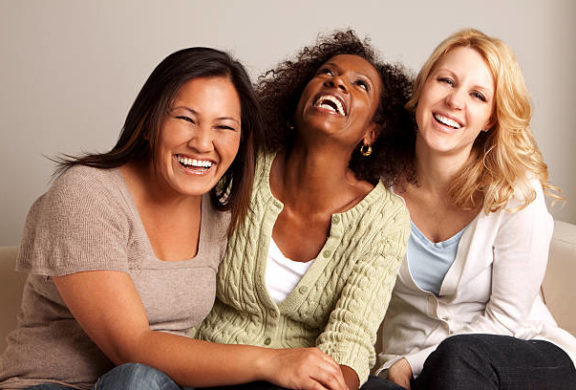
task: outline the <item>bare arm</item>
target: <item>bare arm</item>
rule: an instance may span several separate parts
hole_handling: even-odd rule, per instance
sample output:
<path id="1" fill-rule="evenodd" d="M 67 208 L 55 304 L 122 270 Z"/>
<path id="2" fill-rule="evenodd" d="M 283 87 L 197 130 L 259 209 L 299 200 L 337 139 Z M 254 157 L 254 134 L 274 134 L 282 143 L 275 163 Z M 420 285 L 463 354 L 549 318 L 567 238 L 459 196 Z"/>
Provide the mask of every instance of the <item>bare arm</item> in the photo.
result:
<path id="1" fill-rule="evenodd" d="M 339 366 L 329 357 L 316 348 L 276 350 L 250 346 L 216 344 L 167 333 L 151 331 L 146 312 L 131 278 L 126 273 L 113 271 L 90 271 L 53 278 L 58 290 L 71 312 L 87 334 L 114 363 L 138 362 L 152 366 L 166 373 L 179 384 L 185 386 L 202 387 L 243 383 L 259 380 L 264 380 L 289 388 L 324 389 L 344 390 L 345 386 Z"/>
<path id="2" fill-rule="evenodd" d="M 345 365 L 340 365 L 340 366 L 344 379 L 349 390 L 358 390 L 359 386 L 359 380 L 358 376 L 355 371 L 351 368 Z"/>

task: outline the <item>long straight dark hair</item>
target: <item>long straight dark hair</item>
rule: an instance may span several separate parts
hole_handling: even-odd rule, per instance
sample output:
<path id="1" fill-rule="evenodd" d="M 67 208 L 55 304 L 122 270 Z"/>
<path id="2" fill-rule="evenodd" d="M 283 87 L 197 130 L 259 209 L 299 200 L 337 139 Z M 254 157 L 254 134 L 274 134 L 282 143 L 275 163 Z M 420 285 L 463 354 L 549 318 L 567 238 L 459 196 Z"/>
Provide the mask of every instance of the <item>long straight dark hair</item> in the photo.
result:
<path id="1" fill-rule="evenodd" d="M 165 58 L 153 71 L 137 96 L 128 114 L 116 145 L 106 153 L 77 156 L 64 155 L 58 159 L 57 175 L 75 165 L 82 165 L 104 169 L 115 168 L 134 160 L 155 161 L 155 151 L 161 126 L 180 87 L 189 80 L 207 77 L 226 77 L 230 79 L 240 97 L 242 126 L 240 144 L 237 156 L 218 184 L 210 193 L 212 203 L 217 210 L 231 210 L 230 234 L 243 220 L 249 207 L 257 152 L 254 139 L 262 136 L 261 115 L 249 76 L 242 65 L 225 52 L 209 48 L 195 47 L 178 51 Z"/>

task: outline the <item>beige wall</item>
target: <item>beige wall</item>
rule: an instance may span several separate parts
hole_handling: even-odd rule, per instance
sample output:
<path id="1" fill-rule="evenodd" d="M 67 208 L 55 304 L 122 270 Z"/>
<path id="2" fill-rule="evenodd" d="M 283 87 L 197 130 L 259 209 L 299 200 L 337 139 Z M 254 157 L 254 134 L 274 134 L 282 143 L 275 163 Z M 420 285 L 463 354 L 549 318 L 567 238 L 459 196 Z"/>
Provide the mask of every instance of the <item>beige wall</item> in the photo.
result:
<path id="1" fill-rule="evenodd" d="M 335 0 L 326 2 L 298 0 L 285 1 L 179 0 L 162 1 L 122 0 L 79 1 L 75 0 L 0 0 L 0 216 L 0 245 L 16 245 L 19 241 L 26 213 L 32 202 L 47 189 L 54 166 L 45 156 L 86 151 L 105 151 L 114 144 L 128 109 L 145 79 L 156 64 L 168 54 L 180 48 L 201 45 L 229 50 L 245 63 L 253 77 L 315 39 L 317 33 L 350 26 L 362 35 L 369 35 L 376 46 L 386 58 L 404 63 L 416 71 L 436 44 L 447 35 L 463 27 L 475 27 L 506 40 L 515 51 L 524 71 L 532 97 L 534 108 L 533 130 L 550 168 L 551 181 L 563 188 L 568 201 L 565 207 L 551 210 L 556 218 L 576 223 L 576 182 L 573 178 L 576 167 L 576 77 L 572 74 L 576 68 L 576 2 L 569 0 L 490 0 L 478 1 L 444 0 L 429 1 Z"/>

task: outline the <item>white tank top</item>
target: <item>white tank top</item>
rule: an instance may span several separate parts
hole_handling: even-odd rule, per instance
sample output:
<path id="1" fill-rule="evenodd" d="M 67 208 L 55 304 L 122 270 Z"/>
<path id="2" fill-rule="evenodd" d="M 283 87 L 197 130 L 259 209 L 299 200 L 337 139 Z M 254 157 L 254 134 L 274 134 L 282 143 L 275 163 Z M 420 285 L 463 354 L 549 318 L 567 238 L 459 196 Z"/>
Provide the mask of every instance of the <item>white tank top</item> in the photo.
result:
<path id="1" fill-rule="evenodd" d="M 285 257 L 271 237 L 270 240 L 266 271 L 266 286 L 269 294 L 275 303 L 280 303 L 286 298 L 295 287 L 301 279 L 313 262 L 313 260 L 306 262 L 302 262 L 294 261 Z"/>

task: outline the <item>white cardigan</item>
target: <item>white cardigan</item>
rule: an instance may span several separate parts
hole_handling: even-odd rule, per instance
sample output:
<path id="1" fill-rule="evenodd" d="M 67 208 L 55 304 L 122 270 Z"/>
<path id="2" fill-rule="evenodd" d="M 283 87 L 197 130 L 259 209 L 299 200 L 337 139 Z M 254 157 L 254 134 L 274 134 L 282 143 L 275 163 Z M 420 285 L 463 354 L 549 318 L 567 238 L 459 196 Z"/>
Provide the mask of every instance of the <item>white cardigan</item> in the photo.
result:
<path id="1" fill-rule="evenodd" d="M 411 276 L 406 258 L 402 264 L 382 329 L 383 351 L 379 356 L 380 367 L 376 373 L 382 373 L 400 358 L 405 357 L 411 365 L 414 376 L 419 375 L 426 359 L 444 339 L 452 335 L 468 333 L 485 333 L 514 336 L 523 339 L 544 339 L 552 342 L 565 350 L 576 365 L 576 339 L 567 332 L 559 328 L 541 299 L 539 292 L 546 268 L 550 243 L 553 230 L 553 219 L 547 210 L 541 185 L 535 180 L 533 186 L 537 193 L 536 199 L 522 210 L 514 213 L 503 210 L 486 215 L 482 210 L 468 226 L 459 243 L 456 259 L 447 273 L 441 286 L 439 297 L 418 287 Z M 512 199 L 505 209 L 513 209 L 522 203 L 517 199 Z"/>

